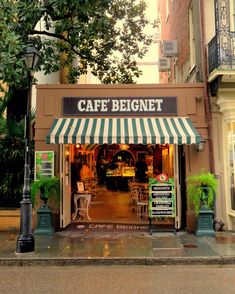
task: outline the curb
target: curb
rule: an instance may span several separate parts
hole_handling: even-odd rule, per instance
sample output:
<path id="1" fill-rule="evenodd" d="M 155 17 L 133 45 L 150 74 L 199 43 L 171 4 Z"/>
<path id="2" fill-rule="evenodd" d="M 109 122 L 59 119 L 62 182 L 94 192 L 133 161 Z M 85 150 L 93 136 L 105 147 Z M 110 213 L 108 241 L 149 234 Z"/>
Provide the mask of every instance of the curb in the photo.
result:
<path id="1" fill-rule="evenodd" d="M 104 265 L 228 265 L 235 264 L 235 256 L 230 257 L 185 257 L 155 258 L 134 258 L 84 258 L 0 258 L 0 266 L 63 266 L 71 266 Z"/>

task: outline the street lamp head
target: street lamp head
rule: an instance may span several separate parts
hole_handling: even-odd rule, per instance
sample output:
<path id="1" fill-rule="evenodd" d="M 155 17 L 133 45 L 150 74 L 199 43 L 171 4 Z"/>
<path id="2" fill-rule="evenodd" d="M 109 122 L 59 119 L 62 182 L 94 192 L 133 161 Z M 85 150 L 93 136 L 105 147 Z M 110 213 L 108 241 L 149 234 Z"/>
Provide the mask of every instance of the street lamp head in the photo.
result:
<path id="1" fill-rule="evenodd" d="M 26 65 L 29 70 L 34 70 L 37 65 L 37 64 L 39 60 L 39 55 L 32 41 L 29 41 L 28 44 L 27 48 L 24 54 L 25 60 Z"/>

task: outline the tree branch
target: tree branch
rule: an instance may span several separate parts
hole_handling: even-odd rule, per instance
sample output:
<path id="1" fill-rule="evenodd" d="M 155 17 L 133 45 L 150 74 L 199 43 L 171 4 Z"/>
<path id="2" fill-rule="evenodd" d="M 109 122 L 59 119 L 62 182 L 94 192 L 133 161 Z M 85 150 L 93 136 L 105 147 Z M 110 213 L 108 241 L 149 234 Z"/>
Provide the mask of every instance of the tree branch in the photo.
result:
<path id="1" fill-rule="evenodd" d="M 30 33 L 34 35 L 36 34 L 41 35 L 45 35 L 59 39 L 63 40 L 67 42 L 69 41 L 62 35 L 58 35 L 47 31 L 42 31 L 34 30 Z"/>
<path id="2" fill-rule="evenodd" d="M 62 35 L 55 34 L 47 31 L 42 31 L 34 30 L 30 33 L 33 35 L 37 34 L 38 35 L 44 35 L 56 38 L 64 41 L 70 45 L 72 51 L 81 58 L 83 59 L 87 59 L 88 58 L 83 55 L 76 49 L 74 47 L 68 39 Z M 91 56 L 89 56 L 89 59 L 94 62 L 97 63 L 98 63 L 96 59 Z"/>

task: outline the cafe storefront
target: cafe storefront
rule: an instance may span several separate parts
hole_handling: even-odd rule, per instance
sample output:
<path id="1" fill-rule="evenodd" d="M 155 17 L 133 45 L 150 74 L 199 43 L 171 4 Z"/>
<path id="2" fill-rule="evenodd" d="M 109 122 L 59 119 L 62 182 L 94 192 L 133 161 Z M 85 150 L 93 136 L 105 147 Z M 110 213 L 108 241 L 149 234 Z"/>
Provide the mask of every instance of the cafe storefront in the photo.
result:
<path id="1" fill-rule="evenodd" d="M 73 220 L 71 208 L 74 171 L 74 166 L 79 166 L 79 173 L 74 181 L 85 182 L 92 179 L 96 181 L 98 190 L 107 191 L 128 192 L 128 183 L 137 178 L 137 163 L 144 160 L 146 168 L 143 178 L 136 181 L 146 183 L 158 173 L 166 175 L 174 181 L 175 207 L 175 228 L 181 228 L 187 226 L 186 212 L 187 208 L 185 177 L 203 169 L 209 170 L 209 152 L 207 143 L 203 152 L 198 152 L 196 147 L 202 139 L 208 140 L 208 130 L 206 122 L 202 84 L 185 85 L 37 85 L 37 108 L 35 130 L 35 152 L 54 151 L 54 175 L 60 177 L 61 187 L 60 223 L 62 228 L 66 227 Z"/>

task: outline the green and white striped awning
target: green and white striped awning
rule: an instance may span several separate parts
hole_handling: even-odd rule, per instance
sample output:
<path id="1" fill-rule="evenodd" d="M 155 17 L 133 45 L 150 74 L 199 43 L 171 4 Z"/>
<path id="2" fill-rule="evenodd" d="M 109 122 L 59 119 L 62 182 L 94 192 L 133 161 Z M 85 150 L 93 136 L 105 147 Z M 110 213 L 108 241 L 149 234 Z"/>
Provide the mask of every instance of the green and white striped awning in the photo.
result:
<path id="1" fill-rule="evenodd" d="M 55 119 L 46 140 L 47 143 L 62 144 L 73 144 L 77 143 L 84 144 L 125 144 L 188 144 L 199 144 L 201 139 L 199 134 L 193 125 L 190 119 L 186 117 L 168 117 L 154 118 L 150 117 L 148 118 L 59 118 Z"/>

